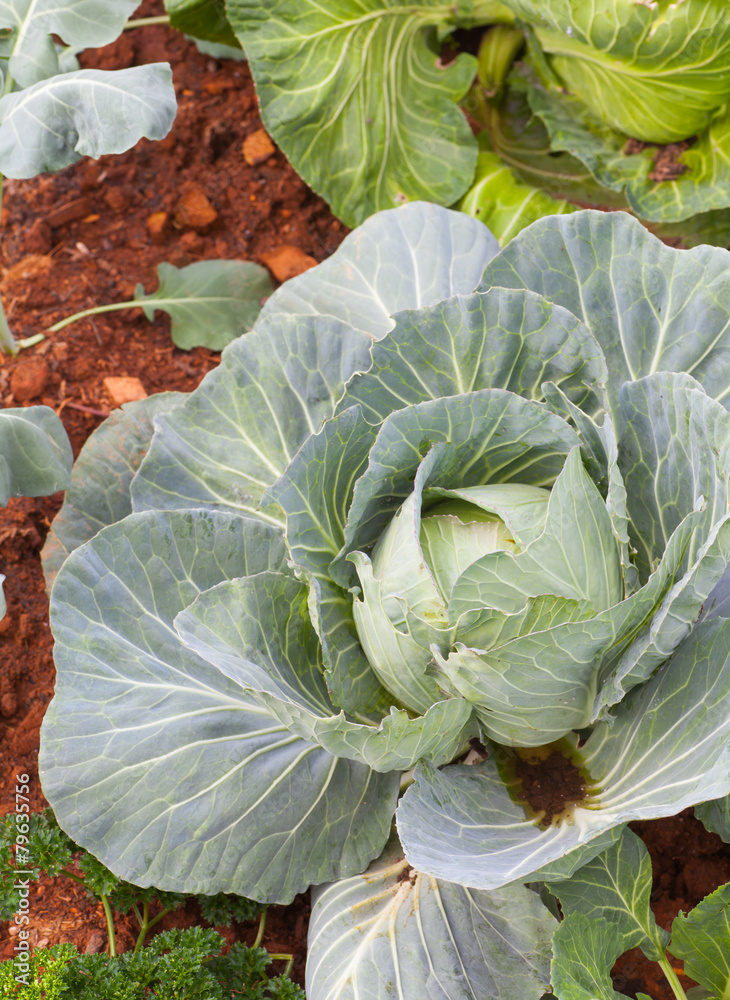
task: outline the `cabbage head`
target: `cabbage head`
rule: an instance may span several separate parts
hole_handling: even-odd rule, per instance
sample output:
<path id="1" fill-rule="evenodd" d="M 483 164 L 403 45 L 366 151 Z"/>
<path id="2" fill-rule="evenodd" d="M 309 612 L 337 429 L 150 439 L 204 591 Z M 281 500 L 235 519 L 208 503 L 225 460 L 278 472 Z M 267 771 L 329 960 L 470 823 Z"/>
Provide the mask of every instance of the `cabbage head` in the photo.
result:
<path id="1" fill-rule="evenodd" d="M 649 142 L 666 143 L 684 140 L 703 130 L 730 97 L 730 12 L 723 0 L 654 0 L 638 3 L 634 0 L 618 0 L 598 5 L 582 4 L 569 0 L 505 0 L 516 15 L 530 23 L 559 80 L 602 121 L 625 134 Z"/>
<path id="2" fill-rule="evenodd" d="M 670 250 L 627 215 L 584 211 L 538 221 L 500 251 L 486 228 L 466 215 L 418 203 L 372 216 L 329 260 L 282 287 L 267 303 L 253 331 L 231 344 L 194 393 L 141 403 L 89 442 L 54 531 L 67 553 L 51 598 L 59 682 L 42 731 L 40 766 L 44 792 L 64 829 L 121 877 L 171 890 L 237 893 L 283 903 L 317 884 L 308 981 L 309 997 L 384 996 L 395 976 L 410 996 L 432 975 L 444 997 L 526 996 L 547 990 L 552 916 L 522 883 L 565 878 L 616 842 L 627 821 L 668 815 L 730 794 L 730 627 L 721 597 L 730 547 L 730 254 L 715 248 Z M 579 776 L 556 805 L 527 797 L 524 767 L 552 766 L 559 757 Z"/>
<path id="3" fill-rule="evenodd" d="M 730 140 L 730 8 L 721 0 L 650 1 L 620 0 L 599 4 L 583 4 L 566 0 L 506 0 L 528 42 L 523 54 L 505 81 L 505 93 L 493 99 L 486 95 L 488 114 L 479 113 L 479 86 L 475 86 L 470 109 L 487 127 L 493 148 L 527 181 L 577 203 L 630 208 L 638 217 L 663 225 L 663 235 L 681 238 L 687 246 L 705 242 L 727 246 L 725 210 L 728 202 L 727 156 Z M 491 196 L 514 202 L 519 197 L 516 189 L 508 199 L 505 182 L 496 180 L 487 156 L 481 153 L 474 187 L 467 197 L 466 208 L 473 213 L 477 199 L 485 220 L 492 218 Z M 487 32 L 480 64 L 491 67 L 489 55 L 503 49 L 498 31 Z M 519 39 L 521 31 L 514 28 L 503 37 Z M 529 211 L 539 210 L 536 195 Z M 548 144 L 552 155 L 543 155 Z"/>

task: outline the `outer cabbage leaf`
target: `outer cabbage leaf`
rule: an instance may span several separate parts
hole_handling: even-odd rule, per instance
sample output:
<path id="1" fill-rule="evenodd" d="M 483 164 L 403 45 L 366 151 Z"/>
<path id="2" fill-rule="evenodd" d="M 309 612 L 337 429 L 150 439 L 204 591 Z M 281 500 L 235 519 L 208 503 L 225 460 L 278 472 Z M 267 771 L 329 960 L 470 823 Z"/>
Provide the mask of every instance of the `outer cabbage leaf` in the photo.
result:
<path id="1" fill-rule="evenodd" d="M 357 635 L 350 597 L 340 582 L 332 579 L 327 569 L 343 542 L 345 520 L 354 482 L 367 457 L 375 436 L 374 428 L 363 419 L 358 407 L 352 407 L 323 425 L 321 430 L 307 439 L 283 474 L 264 495 L 264 502 L 274 501 L 285 515 L 287 540 L 293 560 L 307 575 L 311 588 L 310 610 L 322 645 L 328 687 L 335 705 L 366 719 L 380 718 L 387 710 L 392 698 L 382 686 L 364 655 Z"/>
<path id="2" fill-rule="evenodd" d="M 728 485 L 730 466 L 727 437 L 730 427 L 725 409 L 707 397 L 687 375 L 664 373 L 622 386 L 621 403 L 627 430 L 622 441 L 622 460 L 629 496 L 633 541 L 638 550 L 637 565 L 646 574 L 659 563 L 661 569 L 672 549 L 681 550 L 680 561 L 670 573 L 675 581 L 647 628 L 638 633 L 626 653 L 606 672 L 595 704 L 594 718 L 603 716 L 606 707 L 618 702 L 626 690 L 647 678 L 686 637 L 723 580 L 730 555 L 730 524 L 728 520 Z"/>
<path id="3" fill-rule="evenodd" d="M 132 478 L 149 446 L 154 430 L 154 416 L 166 412 L 186 398 L 186 393 L 169 392 L 156 394 L 145 399 L 126 404 L 116 410 L 88 438 L 73 467 L 70 484 L 61 509 L 54 519 L 41 555 L 47 588 L 49 592 L 56 574 L 71 551 L 90 539 L 102 528 L 122 519 L 132 512 L 130 490 Z"/>
<path id="4" fill-rule="evenodd" d="M 43 406 L 35 406 L 27 408 L 6 408 L 0 412 L 0 505 L 6 505 L 11 496 L 38 496 L 53 493 L 68 486 L 72 461 L 71 447 L 64 428 L 59 418 L 50 408 Z M 0 573 L 0 619 L 5 616 L 6 604 L 2 588 L 5 577 Z"/>
<path id="5" fill-rule="evenodd" d="M 132 485 L 133 509 L 174 509 L 194 505 L 217 509 L 226 508 L 248 517 L 262 517 L 279 524 L 281 515 L 274 511 L 257 512 L 263 493 L 285 471 L 301 444 L 317 431 L 323 419 L 330 415 L 351 370 L 368 365 L 370 339 L 330 318 L 273 317 L 259 323 L 254 331 L 229 345 L 220 364 L 175 412 L 159 418 L 152 445 Z"/>
<path id="6" fill-rule="evenodd" d="M 181 644 L 173 628 L 174 617 L 204 589 L 228 578 L 282 568 L 287 554 L 278 529 L 237 515 L 198 511 L 135 514 L 107 528 L 71 554 L 59 573 L 53 592 L 51 613 L 59 675 L 55 696 L 43 723 L 40 764 L 44 789 L 63 828 L 118 875 L 141 884 L 185 892 L 232 891 L 262 900 L 287 902 L 307 885 L 359 872 L 380 851 L 388 838 L 399 776 L 379 776 L 363 765 L 337 758 L 292 734 L 241 687 Z"/>
<path id="7" fill-rule="evenodd" d="M 470 891 L 410 870 L 396 837 L 392 838 L 382 856 L 363 874 L 315 890 L 310 924 L 306 990 L 310 1000 L 382 1000 L 393 995 L 394 984 L 402 1000 L 418 1000 L 426 994 L 432 1000 L 481 1000 L 485 997 L 501 1000 L 540 995 L 549 985 L 550 942 L 556 923 L 536 894 L 519 885 L 491 892 Z"/>
<path id="8" fill-rule="evenodd" d="M 515 237 L 486 269 L 479 289 L 495 286 L 530 289 L 567 308 L 587 325 L 604 351 L 609 371 L 608 396 L 619 437 L 622 431 L 617 396 L 622 383 L 662 371 L 687 372 L 700 382 L 708 394 L 730 409 L 730 303 L 725 292 L 730 255 L 723 249 L 704 246 L 683 252 L 666 246 L 626 213 L 602 213 L 587 211 L 570 216 L 541 219 Z"/>
<path id="9" fill-rule="evenodd" d="M 549 54 L 552 67 L 570 91 L 579 96 L 599 118 L 625 134 L 661 144 L 684 139 L 702 129 L 710 115 L 730 98 L 730 12 L 715 0 L 687 0 L 673 4 L 662 1 L 655 5 L 616 0 L 599 5 L 580 5 L 568 0 L 506 0 L 508 6 L 520 17 L 532 24 L 542 49 Z"/>
<path id="10" fill-rule="evenodd" d="M 50 408 L 43 406 L 35 406 L 27 408 L 6 408 L 0 412 L 0 505 L 5 505 L 11 496 L 40 496 L 53 493 L 68 486 L 72 461 L 71 447 L 61 421 Z"/>
<path id="11" fill-rule="evenodd" d="M 730 480 L 730 414 L 704 393 L 695 380 L 682 374 L 662 374 L 623 385 L 620 392 L 622 415 L 626 430 L 621 439 L 620 463 L 626 485 L 633 541 L 638 550 L 637 561 L 646 576 L 665 551 L 669 538 L 684 517 L 697 507 L 699 497 L 706 511 L 704 531 L 698 531 L 688 555 L 691 561 L 712 527 L 722 521 L 728 513 L 728 484 Z M 725 570 L 722 566 L 717 580 Z"/>
<path id="12" fill-rule="evenodd" d="M 273 0 L 264 7 L 256 0 L 227 0 L 227 15 L 250 61 L 266 128 L 307 183 L 328 200 L 334 213 L 353 227 L 375 212 L 417 198 L 450 205 L 464 193 L 472 179 L 476 163 L 476 141 L 456 102 L 465 95 L 476 73 L 476 59 L 463 53 L 446 67 L 439 62 L 438 40 L 457 25 L 461 6 L 439 0 L 319 0 Z"/>
<path id="13" fill-rule="evenodd" d="M 587 772 L 592 776 L 589 799 L 573 808 L 571 819 L 544 828 L 528 817 L 518 801 L 513 801 L 492 758 L 474 766 L 452 765 L 440 771 L 427 764 L 418 764 L 415 783 L 406 791 L 397 813 L 398 828 L 408 859 L 418 870 L 478 888 L 493 888 L 514 881 L 536 880 L 539 870 L 631 820 L 673 815 L 687 806 L 730 793 L 730 684 L 730 621 L 716 620 L 700 624 L 653 679 L 629 693 L 616 709 L 613 723 L 599 723 L 581 750 Z"/>
<path id="14" fill-rule="evenodd" d="M 21 87 L 28 87 L 60 72 L 59 55 L 52 36 L 57 34 L 66 45 L 79 50 L 86 48 L 103 46 L 113 41 L 121 34 L 124 24 L 138 6 L 137 0 L 115 0 L 111 4 L 103 0 L 27 0 L 0 0 L 0 29 L 10 29 L 0 40 L 0 60 L 9 60 L 8 71 Z"/>
<path id="15" fill-rule="evenodd" d="M 703 619 L 709 619 L 717 617 L 730 618 L 730 569 L 726 571 L 713 589 L 705 603 L 702 616 Z"/>
<path id="16" fill-rule="evenodd" d="M 642 841 L 630 829 L 625 828 L 616 844 L 583 866 L 569 879 L 547 885 L 551 892 L 559 898 L 563 915 L 581 914 L 590 919 L 592 925 L 604 928 L 607 923 L 617 928 L 621 937 L 621 953 L 639 945 L 649 959 L 655 961 L 662 959 L 670 935 L 658 926 L 650 907 L 650 897 L 652 889 L 652 871 L 650 857 Z"/>
<path id="17" fill-rule="evenodd" d="M 730 884 L 726 884 L 705 898 L 688 914 L 680 913 L 673 922 L 671 932 L 671 952 L 684 963 L 685 974 L 707 989 L 710 996 L 725 997 L 730 989 Z"/>
<path id="18" fill-rule="evenodd" d="M 221 363 L 174 416 L 160 421 L 153 445 L 133 489 L 135 509 L 199 506 L 225 507 L 253 516 L 264 489 L 278 478 L 299 446 L 331 415 L 347 381 L 354 372 L 369 367 L 369 344 L 392 328 L 391 312 L 436 303 L 443 297 L 472 291 L 499 245 L 480 223 L 433 205 L 415 204 L 375 216 L 347 237 L 339 249 L 321 265 L 284 284 L 266 304 L 253 333 L 225 350 Z M 283 393 L 279 411 L 287 416 L 283 427 L 271 412 L 271 398 Z M 449 254 L 436 253 L 434 247 L 448 246 Z"/>
<path id="19" fill-rule="evenodd" d="M 701 821 L 707 830 L 720 836 L 726 843 L 730 843 L 730 796 L 721 799 L 705 802 L 694 807 L 694 816 Z"/>
<path id="20" fill-rule="evenodd" d="M 549 382 L 560 386 L 569 399 L 588 413 L 601 413 L 606 372 L 604 355 L 592 334 L 573 314 L 533 293 L 492 287 L 487 293 L 455 296 L 430 307 L 396 313 L 394 329 L 372 347 L 372 366 L 365 372 L 354 375 L 347 386 L 338 411 L 358 403 L 369 422 L 380 423 L 393 412 L 411 404 L 487 388 L 504 389 L 538 401 L 544 400 L 543 384 Z"/>
<path id="21" fill-rule="evenodd" d="M 447 210 L 431 203 L 419 202 L 378 213 L 349 234 L 334 254 L 317 266 L 286 282 L 269 298 L 262 311 L 262 320 L 276 313 L 332 316 L 378 340 L 394 327 L 393 314 L 403 310 L 430 307 L 456 294 L 468 294 L 474 291 L 487 264 L 499 250 L 498 242 L 482 224 L 460 213 Z"/>
<path id="22" fill-rule="evenodd" d="M 307 589 L 288 575 L 261 572 L 256 576 L 222 584 L 201 595 L 175 619 L 175 628 L 187 646 L 219 668 L 228 678 L 257 693 L 257 700 L 294 733 L 327 749 L 333 755 L 363 762 L 377 771 L 407 770 L 421 758 L 432 760 L 437 766 L 453 759 L 462 750 L 469 735 L 477 735 L 476 724 L 468 725 L 473 711 L 468 702 L 456 698 L 434 704 L 422 718 L 411 719 L 405 711 L 393 708 L 377 728 L 348 721 L 343 713 L 337 714 L 327 692 L 322 673 L 319 643 L 307 615 Z"/>
<path id="23" fill-rule="evenodd" d="M 607 921 L 599 923 L 590 919 L 582 913 L 571 913 L 559 924 L 553 939 L 553 961 L 551 971 L 551 983 L 561 1000 L 628 1000 L 626 994 L 614 992 L 610 975 L 616 960 L 625 950 L 621 933 L 616 925 Z"/>
<path id="24" fill-rule="evenodd" d="M 40 81 L 22 91 L 8 94 L 0 99 L 0 172 L 12 178 L 29 178 L 45 171 L 58 171 L 87 155 L 97 158 L 103 154 L 120 153 L 134 146 L 140 138 L 163 139 L 169 131 L 176 113 L 176 102 L 170 67 L 162 62 L 115 71 L 81 70 Z"/>

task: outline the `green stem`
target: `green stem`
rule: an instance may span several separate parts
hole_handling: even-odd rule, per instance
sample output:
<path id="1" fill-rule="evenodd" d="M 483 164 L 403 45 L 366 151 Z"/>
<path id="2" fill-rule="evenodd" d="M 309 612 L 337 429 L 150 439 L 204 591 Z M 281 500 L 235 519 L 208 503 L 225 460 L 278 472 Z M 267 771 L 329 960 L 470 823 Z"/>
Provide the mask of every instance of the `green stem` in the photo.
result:
<path id="1" fill-rule="evenodd" d="M 278 961 L 276 960 L 287 961 L 282 975 L 288 977 L 293 966 L 294 956 L 293 954 L 270 954 L 269 957 L 271 961 Z"/>
<path id="2" fill-rule="evenodd" d="M 677 1000 L 687 1000 L 687 996 L 680 983 L 678 977 L 666 956 L 665 958 L 659 960 L 659 964 Z"/>
<path id="3" fill-rule="evenodd" d="M 62 874 L 71 879 L 82 884 L 85 884 L 85 879 L 79 876 L 64 869 L 62 869 L 58 874 Z"/>
<path id="4" fill-rule="evenodd" d="M 105 913 L 107 927 L 109 944 L 109 953 L 112 958 L 117 957 L 116 938 L 113 917 L 108 897 L 102 894 L 100 897 Z"/>
<path id="5" fill-rule="evenodd" d="M 147 923 L 147 929 L 148 931 L 153 927 L 169 913 L 175 908 L 169 907 L 164 909 L 155 917 Z"/>
<path id="6" fill-rule="evenodd" d="M 113 917 L 108 897 L 102 894 L 99 897 L 104 909 L 107 927 L 109 944 L 109 953 L 111 957 L 116 957 L 117 953 L 116 946 L 116 938 Z M 65 869 L 61 869 L 59 873 L 81 884 L 85 885 L 85 879 Z"/>
<path id="7" fill-rule="evenodd" d="M 254 949 L 260 946 L 264 936 L 266 921 L 267 910 L 265 907 L 260 914 L 258 930 L 255 940 L 252 946 Z"/>
<path id="8" fill-rule="evenodd" d="M 134 951 L 135 954 L 141 950 L 144 944 L 148 928 L 149 904 L 145 901 L 143 905 L 143 913 L 141 917 L 135 904 L 134 908 L 140 927 L 140 932 L 136 941 Z"/>
<path id="9" fill-rule="evenodd" d="M 93 307 L 82 311 L 60 321 L 47 329 L 47 332 L 51 333 L 56 332 L 77 321 L 89 316 L 130 308 L 136 307 L 141 304 L 136 301 L 127 301 L 125 302 Z"/>
<path id="10" fill-rule="evenodd" d="M 165 25 L 170 23 L 170 15 L 161 15 L 159 16 L 155 16 L 131 20 L 126 23 L 123 30 L 130 30 L 135 28 L 156 25 Z"/>
<path id="11" fill-rule="evenodd" d="M 164 908 L 158 915 L 151 920 L 149 918 L 149 905 L 147 901 L 143 905 L 143 912 L 141 916 L 136 904 L 132 905 L 140 927 L 140 932 L 135 944 L 134 953 L 138 953 L 142 949 L 148 933 L 165 915 L 172 911 L 173 907 Z"/>
<path id="12" fill-rule="evenodd" d="M 46 338 L 45 334 L 41 333 L 29 337 L 16 340 L 17 347 L 20 350 L 30 347 L 45 340 Z"/>

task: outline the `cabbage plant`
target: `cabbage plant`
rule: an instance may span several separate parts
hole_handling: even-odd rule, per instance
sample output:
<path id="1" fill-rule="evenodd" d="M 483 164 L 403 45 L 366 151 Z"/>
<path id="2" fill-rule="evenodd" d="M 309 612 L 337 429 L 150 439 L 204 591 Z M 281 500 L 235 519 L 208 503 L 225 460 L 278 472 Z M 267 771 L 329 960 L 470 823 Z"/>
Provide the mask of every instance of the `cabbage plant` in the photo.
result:
<path id="1" fill-rule="evenodd" d="M 554 918 L 525 883 L 564 880 L 616 843 L 627 821 L 665 816 L 730 794 L 730 622 L 720 613 L 730 549 L 730 289 L 728 252 L 706 246 L 684 252 L 665 247 L 628 215 L 586 211 L 537 221 L 501 250 L 484 226 L 466 215 L 418 203 L 373 216 L 328 261 L 286 284 L 269 299 L 253 331 L 231 344 L 194 393 L 144 401 L 89 444 L 58 520 L 47 566 L 57 574 L 50 601 L 59 681 L 41 732 L 42 786 L 64 830 L 121 878 L 174 891 L 239 894 L 284 903 L 311 884 L 317 885 L 307 987 L 309 998 L 385 996 L 395 980 L 408 998 L 432 980 L 434 997 L 525 997 L 548 989 Z M 534 774 L 549 787 L 556 765 L 563 778 L 550 803 L 528 791 Z"/>
<path id="2" fill-rule="evenodd" d="M 449 205 L 467 195 L 467 211 L 478 212 L 503 242 L 536 217 L 566 210 L 564 198 L 582 205 L 627 207 L 643 219 L 666 226 L 689 241 L 730 244 L 730 233 L 724 211 L 730 203 L 730 116 L 730 11 L 724 0 L 614 0 L 596 4 L 562 0 L 344 0 L 226 0 L 229 20 L 250 61 L 265 125 L 300 174 L 348 225 L 357 225 L 375 211 L 421 198 Z M 487 32 L 478 58 L 453 43 L 455 31 L 481 27 Z M 671 156 L 657 165 L 658 145 L 680 143 Z M 462 108 L 485 129 L 477 140 Z"/>

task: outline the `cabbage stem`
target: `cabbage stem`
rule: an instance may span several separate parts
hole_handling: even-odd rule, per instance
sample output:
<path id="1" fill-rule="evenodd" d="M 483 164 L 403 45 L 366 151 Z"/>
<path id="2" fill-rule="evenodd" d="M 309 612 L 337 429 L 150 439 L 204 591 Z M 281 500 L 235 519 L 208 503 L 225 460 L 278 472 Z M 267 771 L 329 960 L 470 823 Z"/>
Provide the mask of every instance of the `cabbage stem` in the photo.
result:
<path id="1" fill-rule="evenodd" d="M 400 787 L 400 793 L 403 794 L 407 789 L 414 781 L 414 769 L 410 769 L 409 771 L 404 772 L 401 778 Z"/>
<path id="2" fill-rule="evenodd" d="M 104 313 L 125 309 L 140 307 L 142 303 L 133 300 L 92 307 L 74 314 L 54 324 L 47 329 L 48 333 L 57 332 L 69 325 L 87 317 Z"/>
<path id="3" fill-rule="evenodd" d="M 680 982 L 676 973 L 667 958 L 659 959 L 659 964 L 677 1000 L 687 1000 L 687 996 Z"/>

